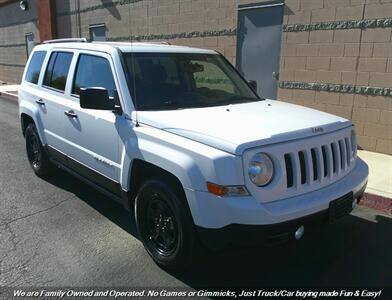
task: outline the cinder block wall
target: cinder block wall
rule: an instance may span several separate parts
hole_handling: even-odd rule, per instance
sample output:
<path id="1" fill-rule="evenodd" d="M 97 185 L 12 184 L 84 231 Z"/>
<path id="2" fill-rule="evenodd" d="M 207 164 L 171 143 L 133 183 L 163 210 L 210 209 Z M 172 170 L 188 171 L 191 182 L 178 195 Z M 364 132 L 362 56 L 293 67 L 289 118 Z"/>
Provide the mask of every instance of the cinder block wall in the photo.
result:
<path id="1" fill-rule="evenodd" d="M 39 42 L 37 7 L 37 0 L 31 0 L 29 3 L 29 10 L 23 12 L 19 7 L 19 1 L 14 1 L 0 6 L 0 81 L 15 83 L 20 81 L 27 58 L 25 34 L 29 33 L 33 33 L 36 42 Z"/>
<path id="2" fill-rule="evenodd" d="M 374 19 L 392 19 L 392 0 L 286 0 L 284 21 L 286 25 L 283 30 L 281 60 L 281 69 L 280 80 L 284 82 L 279 90 L 279 99 L 311 107 L 338 115 L 353 120 L 357 129 L 359 144 L 363 149 L 385 153 L 392 154 L 392 94 L 389 89 L 392 85 L 392 51 L 391 28 L 392 20 L 379 21 L 379 25 L 375 25 Z M 327 23 L 316 26 L 306 28 L 307 24 Z M 371 20 L 373 22 L 344 22 L 347 21 L 362 21 Z M 342 29 L 330 29 L 332 25 Z M 290 26 L 294 24 L 300 24 L 300 26 Z M 361 24 L 362 28 L 356 28 Z"/>
<path id="3" fill-rule="evenodd" d="M 143 41 L 155 41 L 164 40 L 174 44 L 217 49 L 233 62 L 235 62 L 236 48 L 237 6 L 239 1 L 235 0 L 158 0 L 109 1 L 105 9 L 101 1 L 81 1 L 79 9 L 74 2 L 57 0 L 56 5 L 57 9 L 58 31 L 59 37 L 78 36 L 89 37 L 89 25 L 105 23 L 107 28 L 107 36 L 108 40 L 120 41 L 140 38 Z"/>
<path id="4" fill-rule="evenodd" d="M 357 129 L 360 146 L 368 150 L 392 154 L 392 81 L 392 42 L 391 37 L 392 19 L 392 0 L 286 0 L 282 41 L 279 99 L 315 108 L 345 117 L 354 121 Z M 239 4 L 258 3 L 266 1 L 254 0 L 87 0 L 80 1 L 56 0 L 57 37 L 89 37 L 89 25 L 105 23 L 107 30 L 107 39 L 113 41 L 126 41 L 138 39 L 145 41 L 155 41 L 164 40 L 175 44 L 216 49 L 225 55 L 231 62 L 235 64 L 236 50 L 237 8 Z M 36 1 L 30 1 L 30 15 L 20 15 L 21 11 L 6 7 L 18 5 L 18 1 L 0 7 L 0 80 L 19 82 L 26 58 L 24 40 L 24 33 L 34 32 L 38 43 Z"/>

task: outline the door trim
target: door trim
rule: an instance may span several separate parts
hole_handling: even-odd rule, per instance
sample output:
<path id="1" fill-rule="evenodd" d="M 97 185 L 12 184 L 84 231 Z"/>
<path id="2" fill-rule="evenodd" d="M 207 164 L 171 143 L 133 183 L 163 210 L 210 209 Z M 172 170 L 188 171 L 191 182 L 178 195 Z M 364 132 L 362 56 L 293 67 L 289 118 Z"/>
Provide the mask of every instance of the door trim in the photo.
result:
<path id="1" fill-rule="evenodd" d="M 87 180 L 91 182 L 110 193 L 111 193 L 120 198 L 122 194 L 122 189 L 121 184 L 117 182 L 106 176 L 94 170 L 80 162 L 70 157 L 64 153 L 58 150 L 51 146 L 46 146 L 48 152 L 50 156 L 55 162 L 56 164 L 60 164 L 61 167 L 64 166 L 70 169 L 75 173 L 79 175 L 78 177 L 82 177 Z"/>

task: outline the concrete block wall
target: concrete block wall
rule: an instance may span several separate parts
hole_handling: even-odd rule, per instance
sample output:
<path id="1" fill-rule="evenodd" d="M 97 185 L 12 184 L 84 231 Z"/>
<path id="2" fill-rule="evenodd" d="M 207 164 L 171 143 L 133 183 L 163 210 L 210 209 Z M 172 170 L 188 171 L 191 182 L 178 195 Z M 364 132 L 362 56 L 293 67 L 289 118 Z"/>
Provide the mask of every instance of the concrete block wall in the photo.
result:
<path id="1" fill-rule="evenodd" d="M 392 154 L 392 94 L 380 96 L 380 91 L 371 93 L 365 92 L 330 92 L 325 89 L 293 86 L 292 83 L 345 86 L 349 86 L 353 91 L 358 87 L 373 87 L 392 88 L 392 25 L 374 28 L 356 28 L 315 30 L 311 28 L 303 30 L 286 30 L 292 25 L 308 26 L 307 25 L 350 21 L 372 20 L 392 17 L 392 0 L 285 0 L 284 25 L 282 36 L 281 61 L 279 99 L 326 111 L 353 120 L 357 128 L 359 144 L 365 149 L 384 153 Z M 57 37 L 89 37 L 89 25 L 105 23 L 107 30 L 107 40 L 119 41 L 140 40 L 155 41 L 164 40 L 174 44 L 215 49 L 222 53 L 234 64 L 236 59 L 236 37 L 238 5 L 265 2 L 260 0 L 87 0 L 80 1 L 53 0 L 56 6 Z M 38 43 L 39 37 L 37 26 L 37 0 L 32 0 L 27 14 L 16 8 L 18 0 L 0 7 L 0 81 L 19 82 L 26 61 L 24 33 L 34 32 Z"/>
<path id="2" fill-rule="evenodd" d="M 357 86 L 392 88 L 392 37 L 391 26 L 383 28 L 363 28 L 324 30 L 308 30 L 288 32 L 283 32 L 282 43 L 280 80 L 288 82 L 330 84 Z M 279 100 L 291 102 L 329 112 L 352 120 L 356 124 L 359 145 L 367 150 L 392 154 L 392 93 L 388 96 L 382 96 L 363 93 L 342 93 L 311 89 L 280 88 L 279 93 Z M 392 17 L 392 0 L 286 0 L 284 21 L 285 25 L 358 20 L 372 20 Z"/>
<path id="3" fill-rule="evenodd" d="M 39 42 L 38 20 L 37 11 L 37 0 L 29 1 L 29 10 L 23 12 L 19 7 L 19 1 L 12 1 L 1 6 L 0 7 L 0 80 L 5 82 L 14 83 L 19 83 L 21 78 L 27 58 L 25 35 L 28 33 L 33 33 L 36 42 Z"/>
<path id="4" fill-rule="evenodd" d="M 236 48 L 237 8 L 239 4 L 257 2 L 263 2 L 255 0 L 157 0 L 111 1 L 80 1 L 80 7 L 75 7 L 75 1 L 67 1 L 57 0 L 56 4 L 57 10 L 57 25 L 59 37 L 65 37 L 74 36 L 89 37 L 89 25 L 105 23 L 107 28 L 107 39 L 112 40 L 130 40 L 131 36 L 143 36 L 141 40 L 154 41 L 165 40 L 173 44 L 216 49 L 224 55 L 235 64 Z M 190 33 L 194 33 L 192 37 L 188 37 Z M 102 3 L 107 4 L 104 9 Z M 77 13 L 78 8 L 80 13 Z"/>

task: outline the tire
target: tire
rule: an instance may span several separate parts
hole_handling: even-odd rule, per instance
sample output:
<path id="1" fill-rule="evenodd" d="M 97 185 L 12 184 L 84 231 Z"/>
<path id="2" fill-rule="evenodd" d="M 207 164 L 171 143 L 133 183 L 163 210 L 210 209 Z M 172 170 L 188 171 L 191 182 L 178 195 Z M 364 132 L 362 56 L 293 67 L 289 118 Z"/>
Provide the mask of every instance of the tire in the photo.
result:
<path id="1" fill-rule="evenodd" d="M 51 171 L 51 167 L 48 156 L 42 144 L 37 131 L 36 127 L 34 123 L 30 123 L 27 127 L 25 131 L 26 150 L 28 159 L 31 166 L 35 174 L 40 177 L 44 177 L 48 175 Z"/>
<path id="2" fill-rule="evenodd" d="M 135 199 L 135 214 L 137 230 L 145 248 L 154 261 L 163 268 L 175 271 L 181 270 L 187 267 L 191 262 L 194 257 L 196 242 L 196 237 L 193 222 L 185 197 L 181 191 L 173 185 L 158 179 L 147 180 L 140 188 Z"/>

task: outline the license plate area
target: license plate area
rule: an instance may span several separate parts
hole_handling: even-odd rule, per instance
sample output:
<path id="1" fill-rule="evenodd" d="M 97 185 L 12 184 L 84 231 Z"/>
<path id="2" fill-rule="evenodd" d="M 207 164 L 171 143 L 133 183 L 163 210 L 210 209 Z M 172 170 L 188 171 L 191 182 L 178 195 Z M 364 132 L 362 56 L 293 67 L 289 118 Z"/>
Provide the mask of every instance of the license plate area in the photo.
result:
<path id="1" fill-rule="evenodd" d="M 337 199 L 330 202 L 329 207 L 329 221 L 333 221 L 342 217 L 349 214 L 352 211 L 353 207 L 353 193 L 351 192 L 342 197 Z"/>

